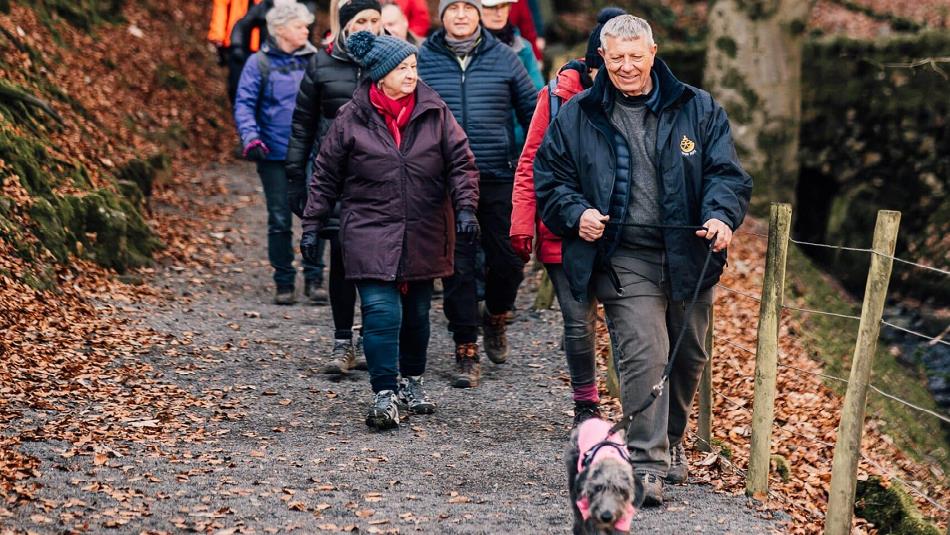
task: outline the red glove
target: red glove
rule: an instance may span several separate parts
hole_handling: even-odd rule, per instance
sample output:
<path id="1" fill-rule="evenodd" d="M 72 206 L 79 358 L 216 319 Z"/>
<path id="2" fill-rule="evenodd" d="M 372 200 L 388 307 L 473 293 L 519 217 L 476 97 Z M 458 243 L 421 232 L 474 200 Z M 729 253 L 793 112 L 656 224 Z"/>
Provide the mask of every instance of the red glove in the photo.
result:
<path id="1" fill-rule="evenodd" d="M 526 263 L 530 261 L 530 259 L 533 247 L 532 248 L 533 237 L 526 235 L 515 235 L 510 237 L 511 246 L 516 254 L 522 261 Z"/>

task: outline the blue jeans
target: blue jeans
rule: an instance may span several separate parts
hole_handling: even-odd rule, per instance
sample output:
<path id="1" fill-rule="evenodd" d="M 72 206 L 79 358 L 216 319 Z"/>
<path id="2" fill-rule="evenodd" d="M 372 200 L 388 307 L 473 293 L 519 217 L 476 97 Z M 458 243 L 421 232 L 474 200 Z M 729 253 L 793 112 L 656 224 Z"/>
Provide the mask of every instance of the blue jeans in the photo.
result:
<path id="1" fill-rule="evenodd" d="M 408 282 L 408 293 L 402 294 L 397 283 L 371 280 L 356 281 L 360 296 L 363 327 L 363 348 L 367 361 L 373 391 L 396 390 L 400 373 L 404 377 L 422 375 L 425 371 L 430 333 L 429 312 L 432 295 L 432 281 Z"/>
<path id="2" fill-rule="evenodd" d="M 267 225 L 268 247 L 268 259 L 274 271 L 273 279 L 278 289 L 291 289 L 295 286 L 296 270 L 293 266 L 294 255 L 293 240 L 293 218 L 288 201 L 288 182 L 283 161 L 259 161 L 256 167 L 263 185 L 268 215 Z M 303 262 L 305 280 L 314 280 L 322 284 L 324 267 L 322 263 L 314 265 Z M 325 242 L 321 241 L 321 247 Z"/>

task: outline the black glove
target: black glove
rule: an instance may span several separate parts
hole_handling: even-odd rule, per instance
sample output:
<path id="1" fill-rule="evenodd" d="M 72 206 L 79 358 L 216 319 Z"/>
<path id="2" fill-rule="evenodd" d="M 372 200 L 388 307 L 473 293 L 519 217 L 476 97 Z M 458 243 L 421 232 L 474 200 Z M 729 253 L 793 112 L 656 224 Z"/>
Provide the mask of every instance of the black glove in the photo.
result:
<path id="1" fill-rule="evenodd" d="M 320 253 L 318 245 L 319 241 L 318 231 L 309 231 L 303 233 L 300 244 L 301 253 L 305 261 L 312 264 L 316 264 L 320 262 Z"/>
<path id="2" fill-rule="evenodd" d="M 308 194 L 305 179 L 288 178 L 288 201 L 291 212 L 302 218 L 307 204 Z"/>
<path id="3" fill-rule="evenodd" d="M 458 238 L 469 242 L 473 242 L 477 240 L 480 230 L 479 224 L 475 214 L 471 209 L 462 209 L 456 216 L 456 234 L 460 237 Z"/>

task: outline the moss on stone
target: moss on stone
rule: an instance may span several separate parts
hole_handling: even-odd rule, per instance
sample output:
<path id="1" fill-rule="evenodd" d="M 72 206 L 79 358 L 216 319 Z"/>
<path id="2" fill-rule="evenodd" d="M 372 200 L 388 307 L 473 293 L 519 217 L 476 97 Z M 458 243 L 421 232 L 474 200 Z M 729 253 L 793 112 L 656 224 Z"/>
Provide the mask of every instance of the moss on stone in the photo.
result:
<path id="1" fill-rule="evenodd" d="M 735 58 L 737 54 L 737 45 L 734 39 L 730 37 L 726 36 L 722 36 L 717 39 L 715 44 L 718 49 L 731 58 Z"/>
<path id="2" fill-rule="evenodd" d="M 917 509 L 913 500 L 897 481 L 893 481 L 886 487 L 880 477 L 874 476 L 864 481 L 858 481 L 856 488 L 855 514 L 873 523 L 879 533 L 897 535 L 941 535 L 936 526 L 925 520 Z"/>

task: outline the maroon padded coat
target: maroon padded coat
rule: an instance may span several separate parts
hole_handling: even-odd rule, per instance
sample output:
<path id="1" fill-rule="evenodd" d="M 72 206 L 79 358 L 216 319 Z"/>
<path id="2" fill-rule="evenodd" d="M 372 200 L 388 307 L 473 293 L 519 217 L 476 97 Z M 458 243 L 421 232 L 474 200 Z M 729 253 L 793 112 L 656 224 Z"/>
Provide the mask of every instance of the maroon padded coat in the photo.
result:
<path id="1" fill-rule="evenodd" d="M 351 101 L 341 108 L 323 140 L 316 160 L 303 222 L 303 231 L 318 231 L 329 215 L 336 200 L 341 203 L 340 238 L 346 279 L 356 280 L 411 281 L 444 277 L 452 275 L 455 237 L 455 212 L 465 209 L 475 211 L 478 203 L 478 171 L 466 135 L 438 94 L 420 81 L 416 90 L 416 103 L 409 122 L 403 131 L 401 148 L 397 147 L 381 116 L 369 101 L 369 81 L 364 81 L 356 90 Z"/>

